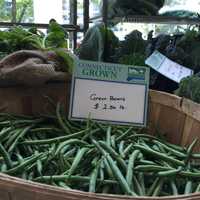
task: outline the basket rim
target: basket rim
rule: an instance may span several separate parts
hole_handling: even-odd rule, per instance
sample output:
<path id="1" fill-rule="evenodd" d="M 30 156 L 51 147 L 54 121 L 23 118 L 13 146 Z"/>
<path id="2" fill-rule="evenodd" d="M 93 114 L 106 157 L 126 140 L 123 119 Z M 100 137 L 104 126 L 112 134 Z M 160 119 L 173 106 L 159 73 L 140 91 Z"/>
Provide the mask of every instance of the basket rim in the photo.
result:
<path id="1" fill-rule="evenodd" d="M 54 186 L 49 185 L 47 184 L 39 183 L 22 179 L 11 176 L 1 173 L 0 174 L 0 185 L 12 185 L 12 187 L 18 188 L 22 187 L 26 189 L 23 190 L 39 192 L 45 194 L 54 194 L 54 195 L 58 194 L 59 196 L 60 197 L 68 195 L 84 197 L 93 200 L 99 200 L 103 199 L 108 200 L 115 200 L 119 199 L 130 200 L 180 200 L 178 199 L 183 200 L 200 199 L 200 193 L 195 193 L 184 195 L 173 196 L 157 197 L 149 197 L 143 196 L 135 197 L 124 195 L 105 194 L 84 192 L 77 190 L 69 190 Z"/>

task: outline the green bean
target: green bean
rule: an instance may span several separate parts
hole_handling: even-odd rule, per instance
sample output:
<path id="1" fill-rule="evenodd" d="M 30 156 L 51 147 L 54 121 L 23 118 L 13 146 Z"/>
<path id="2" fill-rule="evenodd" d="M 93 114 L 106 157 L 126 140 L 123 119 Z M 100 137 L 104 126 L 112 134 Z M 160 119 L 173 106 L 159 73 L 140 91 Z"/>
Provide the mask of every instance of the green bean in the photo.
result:
<path id="1" fill-rule="evenodd" d="M 71 132 L 77 131 L 81 130 L 77 128 L 72 126 L 69 121 L 65 118 L 63 118 L 64 125 L 65 123 L 66 125 L 70 131 Z"/>
<path id="2" fill-rule="evenodd" d="M 104 172 L 105 167 L 103 159 L 101 159 L 100 168 L 99 175 L 100 173 L 100 180 L 103 181 L 105 177 Z"/>
<path id="3" fill-rule="evenodd" d="M 140 184 L 143 195 L 144 197 L 146 194 L 146 190 L 145 185 L 144 174 L 142 173 L 138 173 L 138 180 Z"/>
<path id="4" fill-rule="evenodd" d="M 105 157 L 103 160 L 105 165 L 105 169 L 107 173 L 109 178 L 114 178 L 113 172 L 112 171 L 109 165 L 107 160 L 106 159 Z"/>
<path id="5" fill-rule="evenodd" d="M 190 156 L 195 159 L 200 159 L 200 154 L 195 153 Z"/>
<path id="6" fill-rule="evenodd" d="M 38 174 L 41 175 L 42 175 L 42 163 L 40 159 L 39 158 L 36 162 L 37 170 Z M 39 154 L 39 152 L 37 151 L 35 151 L 35 155 L 38 156 Z"/>
<path id="7" fill-rule="evenodd" d="M 76 138 L 83 135 L 84 134 L 88 131 L 87 128 L 86 130 L 82 130 L 76 133 L 75 133 L 65 136 L 58 137 L 50 139 L 39 140 L 27 141 L 21 142 L 21 144 L 26 145 L 39 145 L 50 144 L 58 142 L 62 142 L 69 139 Z"/>
<path id="8" fill-rule="evenodd" d="M 196 191 L 195 189 L 195 193 L 199 193 L 200 191 L 200 182 L 197 186 Z"/>
<path id="9" fill-rule="evenodd" d="M 0 141 L 5 138 L 6 135 L 7 137 L 8 133 L 13 129 L 10 127 L 6 128 L 3 128 L 0 133 Z"/>
<path id="10" fill-rule="evenodd" d="M 55 153 L 56 156 L 59 152 L 60 153 L 61 150 L 66 146 L 70 144 L 73 145 L 71 144 L 82 145 L 84 146 L 89 144 L 85 142 L 78 139 L 70 139 L 66 141 L 61 143 L 58 147 Z"/>
<path id="11" fill-rule="evenodd" d="M 106 157 L 107 160 L 112 170 L 113 174 L 118 181 L 120 186 L 121 186 L 122 189 L 125 193 L 126 194 L 134 196 L 137 196 L 137 194 L 136 194 L 132 191 L 131 190 L 129 186 L 126 181 L 126 180 L 117 166 L 109 154 Z"/>
<path id="12" fill-rule="evenodd" d="M 161 179 L 160 178 L 156 178 L 151 186 L 147 192 L 147 196 L 152 196 L 155 190 Z"/>
<path id="13" fill-rule="evenodd" d="M 30 127 L 26 127 L 16 138 L 12 145 L 9 147 L 8 152 L 12 152 L 16 146 L 19 140 L 25 136 L 25 134 L 34 126 L 28 126 Z"/>
<path id="14" fill-rule="evenodd" d="M 152 161 L 142 159 L 136 162 L 140 165 L 156 165 L 156 163 Z"/>
<path id="15" fill-rule="evenodd" d="M 136 193 L 140 195 L 138 196 L 144 196 L 144 194 L 141 186 L 140 185 L 140 184 L 137 179 L 136 176 L 133 176 L 133 180 L 134 184 L 135 187 L 137 192 Z"/>
<path id="16" fill-rule="evenodd" d="M 60 152 L 62 155 L 66 153 L 66 151 L 67 151 L 72 147 L 69 145 L 65 145 Z M 58 148 L 55 150 L 55 155 L 56 153 L 56 152 Z"/>
<path id="17" fill-rule="evenodd" d="M 91 131 L 88 127 L 88 132 L 82 139 L 83 141 L 86 140 L 91 137 L 95 134 L 99 132 L 101 130 L 99 128 L 92 130 Z"/>
<path id="18" fill-rule="evenodd" d="M 112 135 L 111 138 L 111 147 L 115 149 L 116 149 L 116 141 L 115 140 L 116 136 L 114 135 Z"/>
<path id="19" fill-rule="evenodd" d="M 11 131 L 9 135 L 8 134 L 8 139 L 5 144 L 5 147 L 6 149 L 10 147 L 14 141 L 18 136 L 19 134 L 23 129 L 17 129 L 12 131 Z"/>
<path id="20" fill-rule="evenodd" d="M 133 144 L 129 144 L 125 149 L 123 153 L 125 157 L 127 156 L 132 149 L 133 148 Z"/>
<path id="21" fill-rule="evenodd" d="M 60 129 L 53 127 L 41 127 L 39 128 L 35 128 L 31 130 L 30 129 L 30 133 L 40 133 L 38 134 L 44 133 L 55 134 L 55 132 L 58 133 L 62 133 L 61 129 Z"/>
<path id="22" fill-rule="evenodd" d="M 190 181 L 187 181 L 184 192 L 184 194 L 188 194 L 192 193 L 192 181 L 188 180 Z"/>
<path id="23" fill-rule="evenodd" d="M 73 156 L 76 151 L 76 148 L 73 148 L 71 149 L 63 155 L 64 159 L 66 159 L 71 156 Z"/>
<path id="24" fill-rule="evenodd" d="M 27 160 L 23 163 L 19 165 L 4 172 L 5 173 L 11 175 L 18 173 L 24 170 L 26 166 L 27 166 L 37 161 L 43 154 L 41 153 L 36 156 L 33 156 L 29 159 Z"/>
<path id="25" fill-rule="evenodd" d="M 159 158 L 167 161 L 177 165 L 183 166 L 185 165 L 184 162 L 173 158 L 174 157 L 170 157 L 165 154 L 155 151 L 149 148 L 143 147 L 145 146 L 138 145 L 134 145 L 134 147 L 149 154 Z"/>
<path id="26" fill-rule="evenodd" d="M 151 140 L 156 140 L 167 145 L 172 148 L 178 151 L 184 151 L 184 148 L 178 146 L 173 144 L 171 144 L 156 137 L 151 135 L 143 134 L 135 134 L 129 137 L 132 139 L 140 137 L 138 138 L 142 137 L 141 138 L 145 137 L 143 138 L 149 138 Z"/>
<path id="27" fill-rule="evenodd" d="M 130 127 L 128 130 L 118 137 L 116 138 L 116 142 L 118 142 L 128 136 L 131 132 L 132 130 L 133 132 L 133 127 Z"/>
<path id="28" fill-rule="evenodd" d="M 0 153 L 4 159 L 5 162 L 8 168 L 8 169 L 12 168 L 13 164 L 12 165 L 12 161 L 9 154 L 8 154 L 2 144 L 0 142 Z"/>
<path id="29" fill-rule="evenodd" d="M 158 184 L 153 193 L 152 196 L 159 196 L 162 188 L 163 186 L 163 180 L 160 180 L 158 183 Z"/>
<path id="30" fill-rule="evenodd" d="M 195 146 L 198 141 L 197 137 L 188 148 L 187 151 L 187 157 L 185 161 L 186 165 L 188 163 L 191 156 L 193 150 Z"/>
<path id="31" fill-rule="evenodd" d="M 157 172 L 166 171 L 171 170 L 169 169 L 171 168 L 162 166 L 154 165 L 139 165 L 135 167 L 136 172 L 137 171 L 146 172 Z"/>
<path id="32" fill-rule="evenodd" d="M 176 169 L 171 169 L 167 171 L 161 171 L 156 174 L 161 177 L 166 176 L 164 177 L 174 176 L 178 174 L 182 169 L 183 168 L 180 168 Z"/>
<path id="33" fill-rule="evenodd" d="M 91 163 L 92 166 L 95 167 L 96 167 L 97 163 L 98 163 L 99 157 L 94 157 Z"/>
<path id="34" fill-rule="evenodd" d="M 102 141 L 99 141 L 99 145 L 107 152 L 114 158 L 115 158 L 120 165 L 125 172 L 127 168 L 127 166 L 125 162 L 117 152 L 111 147 L 110 147 Z"/>
<path id="35" fill-rule="evenodd" d="M 158 152 L 162 152 L 161 151 L 158 145 L 154 145 L 153 144 L 152 149 Z M 147 145 L 142 144 L 142 145 L 147 147 L 148 148 L 150 147 Z"/>
<path id="36" fill-rule="evenodd" d="M 61 182 L 58 183 L 58 187 L 59 186 L 65 189 L 70 190 L 72 189 L 67 185 L 66 184 L 66 183 L 61 181 Z"/>
<path id="37" fill-rule="evenodd" d="M 183 158 L 187 157 L 186 156 L 185 154 L 170 147 L 158 141 L 154 141 L 155 143 L 164 148 L 172 153 L 176 156 Z"/>
<path id="38" fill-rule="evenodd" d="M 109 147 L 111 146 L 111 134 L 112 128 L 113 127 L 109 126 L 106 133 L 106 142 Z"/>
<path id="39" fill-rule="evenodd" d="M 29 180 L 33 180 L 34 174 L 34 172 L 30 172 L 27 178 Z"/>
<path id="40" fill-rule="evenodd" d="M 7 165 L 6 164 L 2 164 L 1 166 L 1 170 L 0 168 L 1 172 L 3 172 L 7 170 Z"/>
<path id="41" fill-rule="evenodd" d="M 89 192 L 95 193 L 96 191 L 96 184 L 99 170 L 99 166 L 97 163 L 97 165 L 93 171 L 91 175 L 91 176 L 89 184 Z"/>
<path id="42" fill-rule="evenodd" d="M 133 187 L 132 182 L 133 184 L 133 172 L 135 161 L 137 157 L 140 152 L 139 150 L 134 150 L 136 151 L 132 151 L 134 152 L 130 155 L 128 165 L 126 176 L 126 179 L 127 183 L 131 189 Z"/>
<path id="43" fill-rule="evenodd" d="M 37 182 L 49 182 L 50 180 L 59 181 L 66 181 L 68 180 L 78 182 L 84 182 L 89 183 L 89 182 L 91 178 L 87 176 L 75 176 L 73 175 L 69 177 L 68 175 L 57 175 L 53 176 L 41 176 L 34 179 L 33 180 Z M 97 179 L 97 182 L 100 183 L 107 185 L 107 184 L 110 185 L 118 185 L 118 182 L 114 180 L 105 180 L 101 181 L 100 179 Z"/>
<path id="44" fill-rule="evenodd" d="M 119 153 L 122 158 L 125 158 L 124 149 L 124 147 L 125 141 L 121 141 L 119 145 Z"/>
<path id="45" fill-rule="evenodd" d="M 171 180 L 170 183 L 172 190 L 173 195 L 177 195 L 176 196 L 178 195 L 178 191 L 177 186 L 176 187 L 175 181 Z"/>
<path id="46" fill-rule="evenodd" d="M 68 134 L 72 133 L 71 132 L 70 130 L 66 125 L 63 120 L 60 111 L 61 113 L 61 105 L 62 104 L 58 103 L 56 109 L 56 113 L 58 121 L 62 129 Z"/>
<path id="47" fill-rule="evenodd" d="M 73 174 L 77 168 L 79 164 L 83 158 L 84 154 L 88 151 L 88 148 L 84 148 L 86 147 L 82 148 L 77 152 L 77 153 L 72 164 L 70 169 L 69 170 L 67 175 L 70 177 L 72 174 L 73 176 Z"/>
<path id="48" fill-rule="evenodd" d="M 183 171 L 179 172 L 179 176 L 180 175 L 184 177 L 195 178 L 200 178 L 200 173 L 195 173 L 187 171 Z"/>
<path id="49" fill-rule="evenodd" d="M 20 164 L 21 164 L 25 161 L 23 157 L 19 154 L 19 151 L 16 155 L 17 159 L 19 163 Z M 26 180 L 28 175 L 27 172 L 28 171 L 25 171 L 23 172 L 21 177 Z"/>
<path id="50" fill-rule="evenodd" d="M 35 167 L 37 170 L 37 161 L 40 160 L 42 163 L 42 161 L 46 161 L 47 159 L 47 153 L 43 153 L 40 157 L 41 158 L 37 158 L 39 159 L 34 162 L 32 164 L 31 162 L 28 164 L 27 165 L 25 168 L 26 168 L 26 171 L 30 171 L 34 169 Z M 34 151 L 34 155 L 29 158 L 29 159 L 24 159 L 24 162 L 27 161 L 32 158 L 33 156 L 33 158 L 39 156 L 39 154 L 42 154 L 38 152 L 39 153 L 35 153 Z M 22 162 L 19 164 L 24 164 Z"/>
<path id="51" fill-rule="evenodd" d="M 102 124 L 98 123 L 95 123 L 96 127 L 98 127 L 101 131 L 106 132 L 106 126 L 105 128 Z"/>

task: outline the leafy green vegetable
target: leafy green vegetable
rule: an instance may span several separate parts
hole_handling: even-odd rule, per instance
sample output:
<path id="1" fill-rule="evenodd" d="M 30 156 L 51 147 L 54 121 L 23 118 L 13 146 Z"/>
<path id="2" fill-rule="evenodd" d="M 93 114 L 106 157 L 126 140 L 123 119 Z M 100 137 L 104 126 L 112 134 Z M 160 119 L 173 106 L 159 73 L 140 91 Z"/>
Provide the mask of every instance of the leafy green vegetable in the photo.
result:
<path id="1" fill-rule="evenodd" d="M 122 64 L 132 65 L 139 66 L 145 66 L 145 56 L 141 54 L 137 53 L 133 54 L 131 54 L 122 56 L 119 60 L 119 63 Z"/>
<path id="2" fill-rule="evenodd" d="M 70 54 L 65 51 L 67 50 L 61 49 L 56 49 L 54 50 L 58 58 L 57 58 L 59 61 L 59 69 L 60 67 L 59 71 L 68 72 L 72 73 L 73 71 L 74 61 L 74 57 L 73 59 L 71 55 L 70 57 Z"/>
<path id="3" fill-rule="evenodd" d="M 58 24 L 59 23 L 52 21 L 54 22 L 50 22 L 48 30 L 48 33 L 45 39 L 45 42 L 46 46 L 56 48 L 66 48 L 68 47 L 67 40 L 68 36 L 67 32 L 63 29 L 63 27 Z"/>
<path id="4" fill-rule="evenodd" d="M 49 25 L 48 34 L 46 35 L 35 27 L 31 28 L 32 29 L 27 30 L 20 26 L 16 26 L 10 29 L 2 31 L 0 31 L 0 58 L 1 58 L 9 54 L 19 50 L 48 50 L 56 48 L 67 48 L 68 46 L 67 40 L 68 36 L 67 32 L 58 24 L 55 22 L 51 22 Z"/>
<path id="5" fill-rule="evenodd" d="M 198 75 L 195 75 L 182 79 L 179 85 L 179 87 L 177 91 L 176 90 L 176 94 L 182 97 L 183 97 L 193 100 L 195 102 L 200 103 L 200 77 Z"/>
<path id="6" fill-rule="evenodd" d="M 115 50 L 118 46 L 119 42 L 118 38 L 116 37 L 112 31 L 113 30 L 108 29 L 103 25 L 105 24 L 99 24 L 94 26 L 88 30 L 82 43 L 80 47 L 77 51 L 77 54 L 80 59 L 98 61 L 111 61 L 111 59 L 114 55 L 115 54 Z"/>

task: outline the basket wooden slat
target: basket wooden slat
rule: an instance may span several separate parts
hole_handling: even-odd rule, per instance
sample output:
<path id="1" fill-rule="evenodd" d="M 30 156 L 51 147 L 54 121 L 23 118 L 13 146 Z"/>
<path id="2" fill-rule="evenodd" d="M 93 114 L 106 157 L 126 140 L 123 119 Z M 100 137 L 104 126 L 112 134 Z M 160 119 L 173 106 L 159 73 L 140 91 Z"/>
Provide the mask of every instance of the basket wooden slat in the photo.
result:
<path id="1" fill-rule="evenodd" d="M 169 141 L 185 146 L 192 142 L 195 137 L 200 138 L 200 105 L 188 100 L 166 93 L 154 91 L 150 91 L 149 100 L 149 105 L 148 126 L 149 132 L 153 133 L 157 130 L 166 136 Z M 170 200 L 200 200 L 200 193 L 185 196 L 157 198 L 136 198 L 120 196 L 93 194 L 77 191 L 69 191 L 59 188 L 26 181 L 16 178 L 10 177 L 6 175 L 0 174 L 0 200 L 76 200 L 118 200 L 122 199 L 127 200 L 148 200 L 152 199 L 159 200 L 157 199 Z M 1 97 L 0 102 L 0 112 L 7 112 L 11 113 L 35 115 L 48 113 L 48 111 L 51 107 L 45 95 L 51 97 L 55 102 L 59 101 L 63 103 L 67 109 L 69 102 L 70 86 L 70 82 L 63 84 L 50 84 L 40 88 L 1 88 L 0 93 Z M 195 150 L 200 152 L 200 143 Z"/>

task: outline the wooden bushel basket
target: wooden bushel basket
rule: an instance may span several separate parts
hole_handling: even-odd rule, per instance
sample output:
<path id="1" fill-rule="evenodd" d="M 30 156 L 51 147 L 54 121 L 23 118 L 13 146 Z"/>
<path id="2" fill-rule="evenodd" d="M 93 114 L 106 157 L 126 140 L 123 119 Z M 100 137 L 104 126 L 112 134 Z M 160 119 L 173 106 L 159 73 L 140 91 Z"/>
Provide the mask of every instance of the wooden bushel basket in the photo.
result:
<path id="1" fill-rule="evenodd" d="M 170 142 L 184 146 L 185 146 L 192 142 L 194 138 L 200 137 L 200 105 L 188 100 L 166 93 L 154 91 L 150 91 L 149 100 L 149 109 L 148 122 L 149 132 L 152 133 L 158 130 L 165 135 Z M 61 188 L 31 182 L 1 174 L 0 175 L 0 200 L 121 200 L 119 199 L 128 200 L 146 200 L 150 199 L 154 200 L 163 199 L 168 200 L 172 199 L 181 200 L 196 200 L 200 199 L 200 193 L 197 193 L 185 196 L 178 196 L 164 197 L 160 198 L 156 197 L 151 198 L 147 197 L 139 197 L 137 198 L 133 197 L 110 195 L 95 194 L 72 190 L 65 190 Z M 50 84 L 40 88 L 1 88 L 0 91 L 0 112 L 4 112 L 35 115 L 47 112 L 48 108 L 50 107 L 48 101 L 44 96 L 49 96 L 55 101 L 59 101 L 65 104 L 67 109 L 70 90 L 70 82 L 64 84 Z M 200 151 L 200 145 L 199 143 L 194 151 Z"/>

